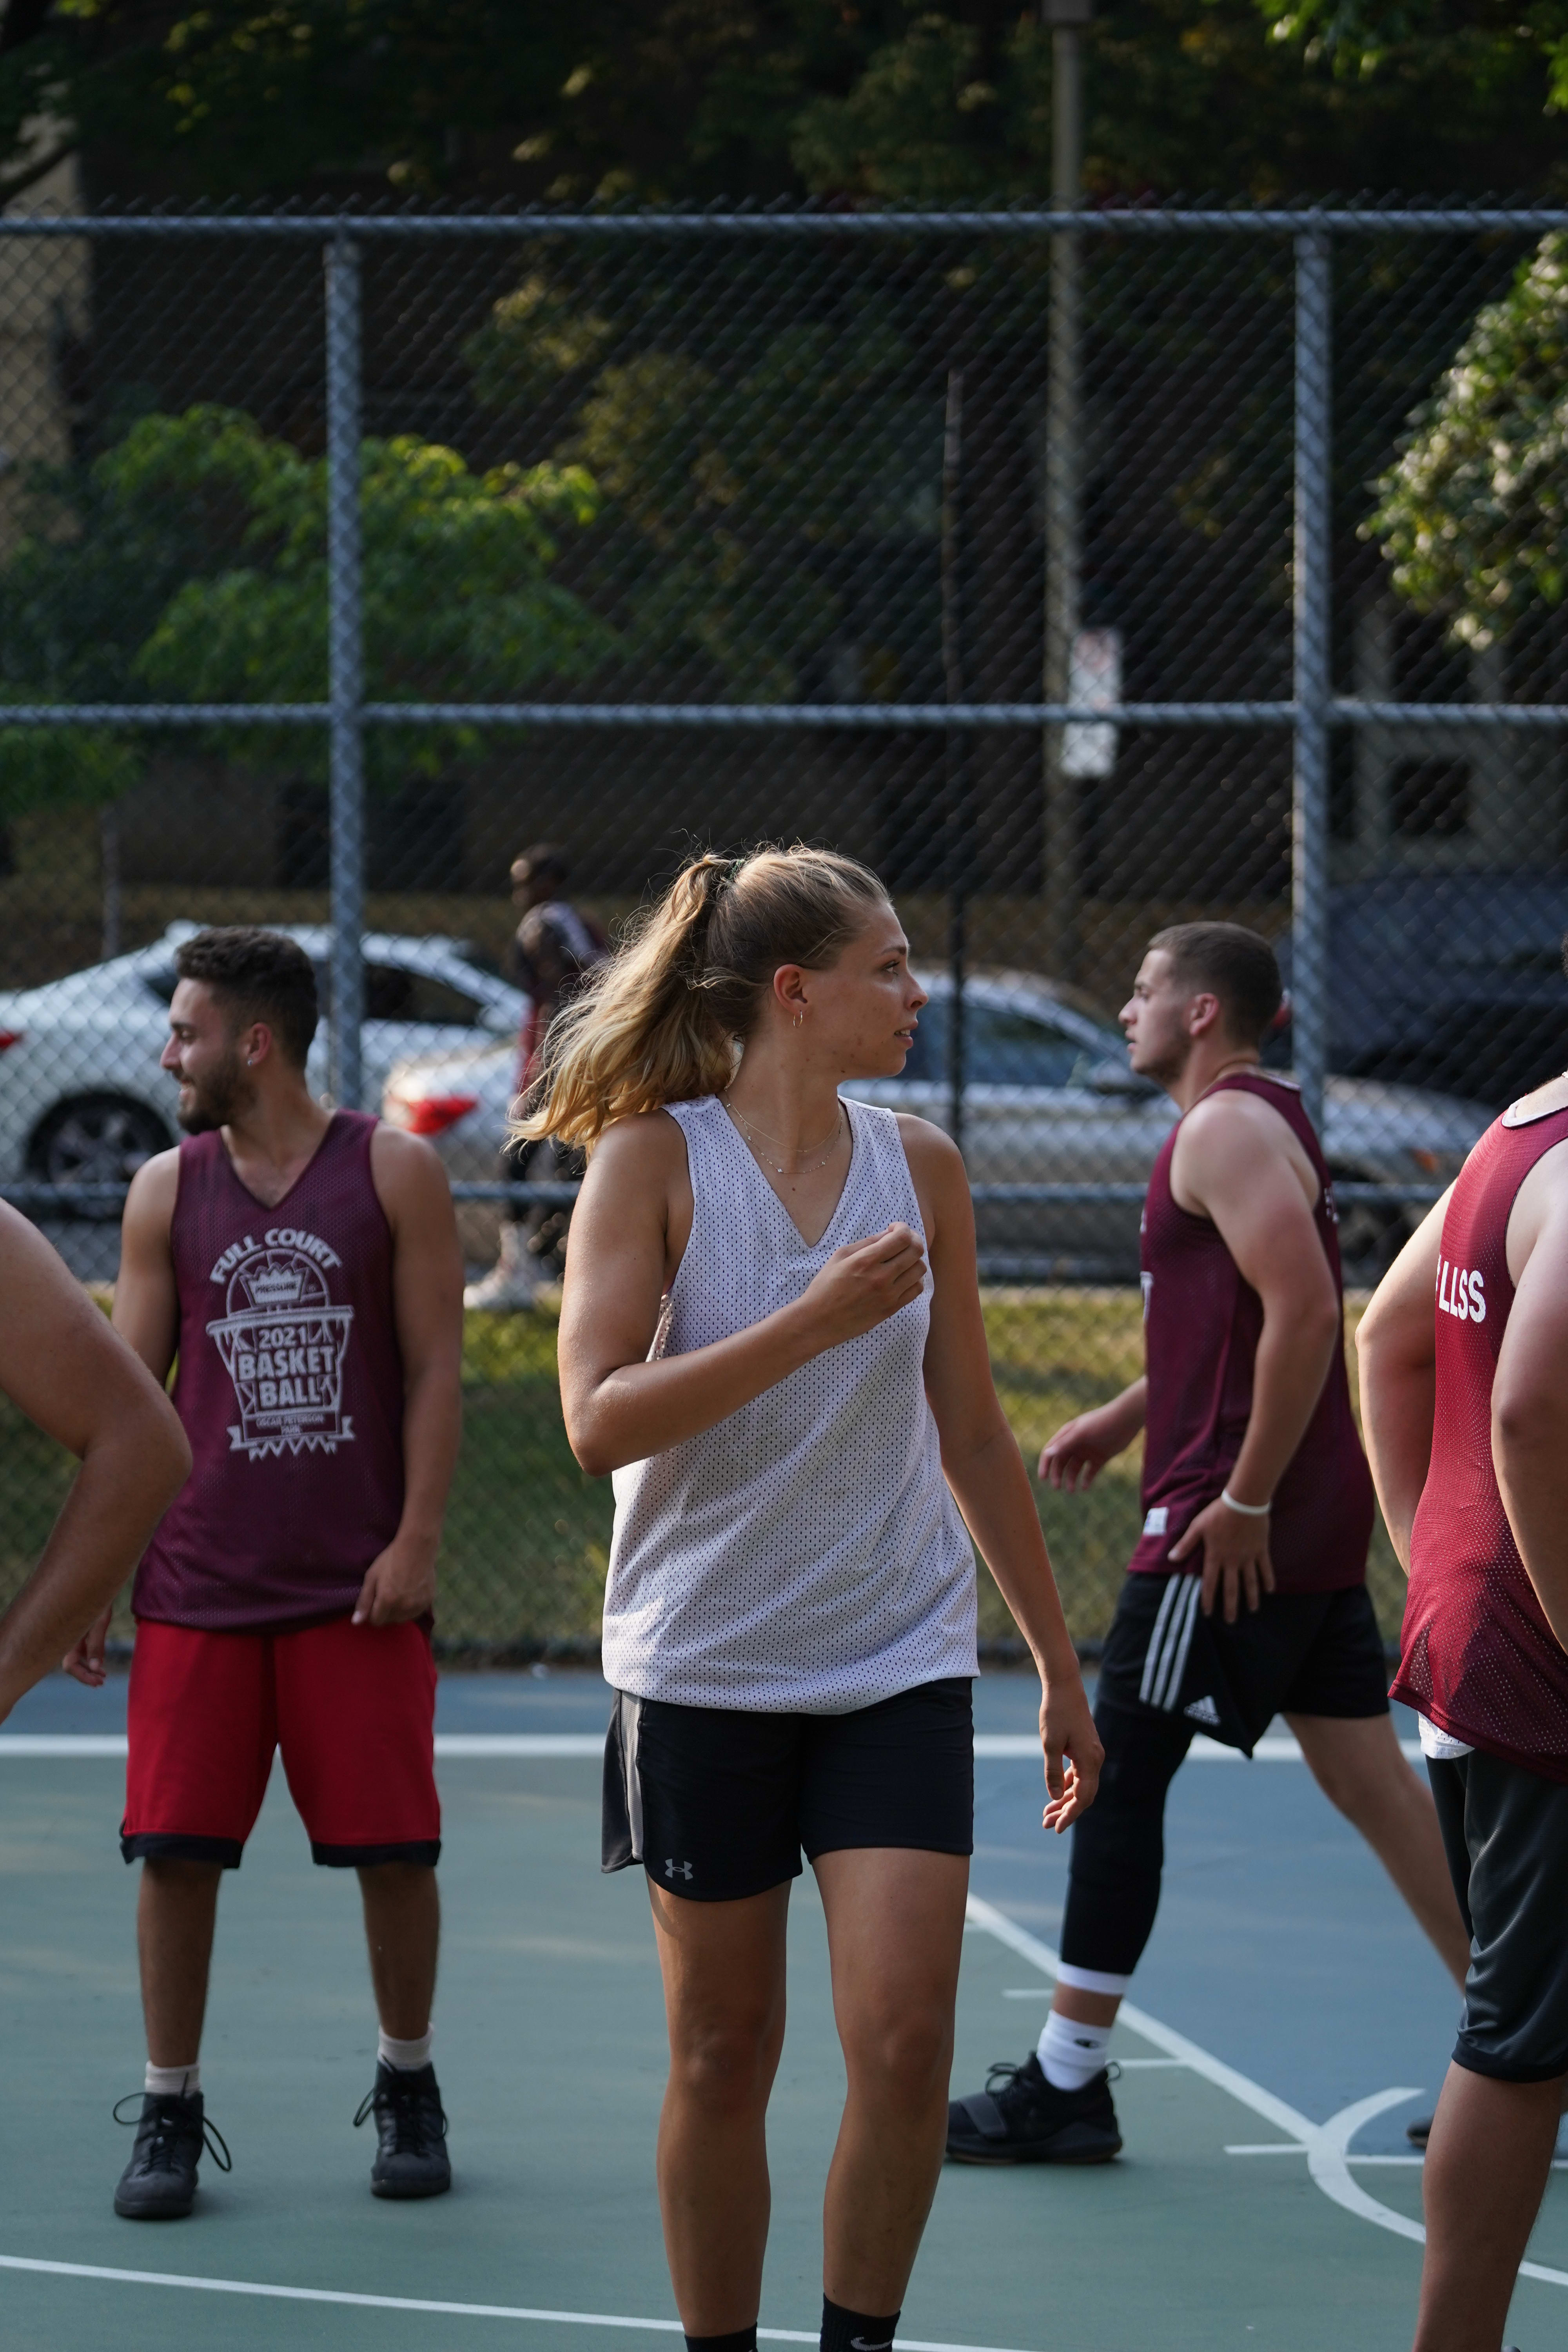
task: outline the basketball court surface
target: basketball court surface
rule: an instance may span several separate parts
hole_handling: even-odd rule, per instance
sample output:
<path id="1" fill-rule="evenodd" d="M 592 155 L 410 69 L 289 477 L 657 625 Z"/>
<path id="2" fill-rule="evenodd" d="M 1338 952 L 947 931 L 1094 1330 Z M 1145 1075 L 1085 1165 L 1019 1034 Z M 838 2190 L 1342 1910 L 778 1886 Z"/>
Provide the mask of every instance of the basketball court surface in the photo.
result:
<path id="1" fill-rule="evenodd" d="M 0 2141 L 0 2341 L 8 2352 L 295 2346 L 400 2352 L 584 2352 L 679 2336 L 660 2244 L 651 2161 L 664 2067 L 662 2004 L 641 1872 L 598 1874 L 598 1760 L 608 1696 L 595 1675 L 447 1676 L 439 1712 L 446 1929 L 435 2053 L 450 2119 L 456 2191 L 431 2203 L 384 2204 L 369 2197 L 370 2134 L 350 2125 L 374 2072 L 374 2031 L 353 1874 L 315 1870 L 279 1770 L 243 1868 L 226 1881 L 203 2072 L 209 2113 L 235 2152 L 232 2177 L 204 2161 L 196 2216 L 177 2224 L 120 2221 L 110 2200 L 130 2142 L 109 2117 L 115 2098 L 140 2090 L 144 2055 L 133 1957 L 135 1874 L 117 1855 L 125 1681 L 93 1695 L 56 1677 L 0 1729 L 0 1937 L 5 2113 Z M 904 2311 L 902 2352 L 1405 2352 L 1419 2272 L 1419 2169 L 1403 2125 L 1432 2104 L 1451 2048 L 1458 1997 L 1371 1856 L 1322 1800 L 1281 1727 L 1252 1765 L 1203 1744 L 1172 1791 L 1164 1906 L 1113 2044 L 1126 2155 L 1096 2170 L 945 2168 Z M 977 1849 L 959 2005 L 955 2090 L 978 2088 L 990 2061 L 1025 2057 L 1047 2011 L 1068 1848 L 1040 1833 L 1041 1780 L 1027 1679 L 998 1674 L 977 1685 Z M 820 2304 L 819 2199 L 843 2088 L 830 2013 L 822 1916 L 808 1874 L 793 1895 L 790 2023 L 770 2121 L 774 2214 L 760 2331 L 764 2340 L 815 2344 Z M 1568 2181 L 1555 2170 L 1510 2315 L 1510 2339 L 1534 2352 L 1568 2334 Z"/>

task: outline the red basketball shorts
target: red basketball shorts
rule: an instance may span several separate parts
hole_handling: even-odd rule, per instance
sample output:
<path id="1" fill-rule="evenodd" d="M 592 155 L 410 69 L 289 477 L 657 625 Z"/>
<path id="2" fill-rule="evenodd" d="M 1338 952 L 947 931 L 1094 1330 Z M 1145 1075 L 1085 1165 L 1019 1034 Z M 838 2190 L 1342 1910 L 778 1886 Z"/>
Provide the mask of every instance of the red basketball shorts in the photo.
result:
<path id="1" fill-rule="evenodd" d="M 346 1617 L 289 1633 L 209 1632 L 144 1620 L 138 1625 L 129 1691 L 129 1760 L 121 1847 L 125 1860 L 181 1856 L 237 1867 L 261 1806 L 277 1749 L 318 1864 L 348 1867 L 397 1861 L 435 1864 L 440 1850 L 440 1815 L 433 1769 L 436 1675 L 428 1634 L 419 1623 L 357 1627 Z"/>

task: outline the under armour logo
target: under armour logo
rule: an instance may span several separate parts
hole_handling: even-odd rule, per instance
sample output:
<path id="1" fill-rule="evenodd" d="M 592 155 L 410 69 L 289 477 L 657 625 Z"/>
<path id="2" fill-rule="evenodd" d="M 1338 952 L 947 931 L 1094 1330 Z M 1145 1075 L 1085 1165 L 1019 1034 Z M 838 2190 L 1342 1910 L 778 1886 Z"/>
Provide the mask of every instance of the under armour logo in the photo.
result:
<path id="1" fill-rule="evenodd" d="M 682 1875 L 687 1882 L 692 1881 L 693 1874 L 692 1866 L 689 1861 L 678 1864 L 672 1858 L 667 1858 L 665 1865 L 667 1877 L 672 1880 L 678 1875 Z M 887 2347 L 880 2347 L 880 2352 L 887 2352 Z"/>

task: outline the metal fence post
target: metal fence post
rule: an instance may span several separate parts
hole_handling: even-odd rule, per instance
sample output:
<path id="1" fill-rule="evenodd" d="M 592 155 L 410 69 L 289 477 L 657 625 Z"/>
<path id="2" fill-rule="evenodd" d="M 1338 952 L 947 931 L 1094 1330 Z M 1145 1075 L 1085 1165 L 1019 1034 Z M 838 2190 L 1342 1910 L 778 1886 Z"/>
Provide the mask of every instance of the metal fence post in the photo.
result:
<path id="1" fill-rule="evenodd" d="M 1080 370 L 1083 241 L 1076 230 L 1061 230 L 1050 239 L 1047 382 L 1044 470 L 1045 610 L 1043 684 L 1046 702 L 1060 705 L 1069 700 L 1073 646 L 1080 621 L 1081 524 Z M 1058 976 L 1074 977 L 1078 962 L 1081 877 L 1080 783 L 1066 768 L 1067 729 L 1054 724 L 1045 732 L 1043 877 L 1047 955 Z M 1082 201 L 1083 29 L 1092 18 L 1092 0 L 1043 0 L 1042 17 L 1052 32 L 1052 208 L 1074 212 Z"/>
<path id="2" fill-rule="evenodd" d="M 949 981 L 947 1067 L 949 1131 L 961 1154 L 964 1150 L 965 1079 L 966 906 L 972 884 L 970 833 L 969 749 L 957 730 L 950 730 L 945 740 L 945 854 L 949 902 Z M 940 551 L 942 638 L 945 693 L 949 704 L 962 704 L 965 695 L 960 572 L 963 371 L 953 367 L 948 372 L 942 451 Z"/>
<path id="3" fill-rule="evenodd" d="M 1295 238 L 1295 373 L 1293 596 L 1295 729 L 1292 827 L 1292 1024 L 1294 1064 L 1307 1113 L 1321 1131 L 1328 1054 L 1329 716 L 1331 693 L 1331 247 L 1327 233 L 1318 229 Z"/>
<path id="4" fill-rule="evenodd" d="M 353 1109 L 361 1107 L 363 1000 L 364 826 L 363 588 L 360 499 L 361 384 L 360 246 L 342 233 L 326 247 L 327 463 L 331 991 L 330 1088 L 336 1106 Z"/>

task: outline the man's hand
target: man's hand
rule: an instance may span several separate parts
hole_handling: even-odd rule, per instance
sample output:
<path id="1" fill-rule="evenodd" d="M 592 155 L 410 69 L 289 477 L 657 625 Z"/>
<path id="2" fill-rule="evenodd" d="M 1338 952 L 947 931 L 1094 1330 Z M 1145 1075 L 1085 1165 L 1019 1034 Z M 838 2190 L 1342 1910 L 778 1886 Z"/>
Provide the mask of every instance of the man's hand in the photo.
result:
<path id="1" fill-rule="evenodd" d="M 112 1606 L 105 1608 L 77 1643 L 67 1653 L 62 1661 L 63 1670 L 86 1685 L 94 1688 L 101 1686 L 106 1679 L 105 1654 L 112 1611 Z"/>
<path id="2" fill-rule="evenodd" d="M 353 1615 L 353 1624 L 386 1625 L 416 1620 L 433 1610 L 436 1590 L 436 1542 L 418 1541 L 400 1534 L 377 1556 L 366 1571 Z"/>
<path id="3" fill-rule="evenodd" d="M 1080 1817 L 1094 1801 L 1104 1755 L 1080 1676 L 1075 1674 L 1049 1682 L 1044 1686 L 1039 1718 L 1048 1801 L 1043 1812 L 1043 1826 L 1060 1833 Z"/>
<path id="4" fill-rule="evenodd" d="M 1064 1493 L 1088 1489 L 1105 1465 L 1126 1447 L 1131 1436 L 1124 1432 L 1121 1399 L 1074 1418 L 1056 1433 L 1041 1452 L 1037 1474 L 1041 1481 Z"/>
<path id="5" fill-rule="evenodd" d="M 1248 1612 L 1257 1612 L 1262 1592 L 1275 1591 L 1275 1580 L 1268 1550 L 1269 1519 L 1237 1512 L 1218 1497 L 1194 1517 L 1168 1557 L 1179 1564 L 1202 1545 L 1203 1560 L 1200 1604 L 1205 1616 L 1213 1613 L 1216 1591 L 1223 1586 L 1223 1614 L 1226 1623 L 1235 1623 L 1238 1612 L 1238 1591 L 1244 1591 Z"/>

